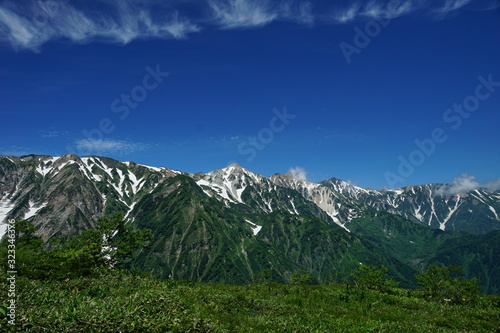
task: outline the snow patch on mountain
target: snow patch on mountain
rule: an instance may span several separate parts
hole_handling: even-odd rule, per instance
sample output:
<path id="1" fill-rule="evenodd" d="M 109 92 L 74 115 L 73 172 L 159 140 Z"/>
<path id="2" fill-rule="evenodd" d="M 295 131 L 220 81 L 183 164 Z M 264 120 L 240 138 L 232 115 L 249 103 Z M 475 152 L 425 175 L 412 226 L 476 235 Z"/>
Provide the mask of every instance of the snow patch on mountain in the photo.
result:
<path id="1" fill-rule="evenodd" d="M 359 216 L 359 210 L 356 205 L 360 205 L 339 192 L 350 189 L 351 193 L 357 190 L 358 188 L 348 183 L 333 179 L 330 182 L 328 187 L 322 183 L 314 183 L 298 179 L 286 174 L 275 174 L 269 178 L 276 184 L 298 191 L 304 198 L 313 203 L 322 210 L 338 225 L 350 232 L 347 225 L 353 219 Z M 365 189 L 359 188 L 359 191 L 365 192 Z"/>
<path id="2" fill-rule="evenodd" d="M 29 203 L 29 205 L 28 212 L 25 213 L 24 218 L 25 219 L 29 219 L 30 217 L 35 216 L 38 212 L 48 204 L 44 203 L 40 205 L 38 205 L 34 202 L 30 200 Z"/>
<path id="3" fill-rule="evenodd" d="M 258 234 L 262 228 L 262 226 L 260 226 L 248 220 L 244 220 L 252 226 L 252 228 L 254 236 Z"/>
<path id="4" fill-rule="evenodd" d="M 429 190 L 429 195 L 431 207 L 431 214 L 430 218 L 428 222 L 428 225 L 431 226 L 432 218 L 432 216 L 434 216 L 437 222 L 438 221 L 440 224 L 439 219 L 436 213 L 434 201 L 434 197 L 431 190 Z"/>
<path id="5" fill-rule="evenodd" d="M 235 164 L 229 166 L 222 169 L 209 172 L 201 179 L 197 181 L 197 185 L 208 187 L 220 197 L 234 203 L 244 203 L 242 195 L 249 184 L 256 182 L 261 182 L 259 176 Z M 209 195 L 210 195 L 207 191 L 203 190 Z"/>
<path id="6" fill-rule="evenodd" d="M 136 175 L 129 170 L 128 171 L 128 176 L 131 182 L 131 184 L 132 194 L 135 195 L 141 188 L 145 180 L 139 179 L 137 179 Z"/>
<path id="7" fill-rule="evenodd" d="M 119 184 L 118 186 L 120 190 L 120 193 L 122 197 L 125 195 L 123 191 L 123 187 L 122 187 L 125 180 L 125 177 L 123 173 L 120 169 L 116 168 L 116 172 L 118 173 L 119 177 Z"/>
<path id="8" fill-rule="evenodd" d="M 236 202 L 230 195 L 227 188 L 225 186 L 221 186 L 217 184 L 204 180 L 200 180 L 196 182 L 203 190 L 203 186 L 209 187 L 209 188 L 219 196 L 225 199 L 234 203 L 236 203 Z M 204 190 L 204 191 L 207 195 L 211 196 L 210 193 Z"/>
<path id="9" fill-rule="evenodd" d="M 422 207 L 420 204 L 417 209 L 415 209 L 413 214 L 418 220 L 422 222 L 424 221 L 424 217 L 420 212 L 420 211 Z"/>
<path id="10" fill-rule="evenodd" d="M 95 174 L 92 170 L 91 163 L 96 163 L 91 159 L 93 158 L 85 158 L 85 157 L 80 160 L 82 160 L 82 164 L 80 165 L 80 169 L 82 170 L 89 180 L 94 180 L 98 182 L 100 182 L 104 179 L 101 175 Z"/>
<path id="11" fill-rule="evenodd" d="M 102 163 L 101 166 L 102 170 L 106 172 L 109 176 L 112 180 L 113 179 L 113 175 L 112 173 L 113 169 L 107 166 L 106 164 Z"/>
<path id="12" fill-rule="evenodd" d="M 124 219 L 127 219 L 134 208 L 137 202 L 133 202 L 129 207 L 129 208 L 127 212 L 124 217 Z"/>
<path id="13" fill-rule="evenodd" d="M 42 162 L 42 164 L 41 164 L 36 167 L 36 171 L 42 175 L 44 177 L 48 174 L 54 170 L 54 162 L 60 157 L 51 157 L 51 158 L 47 160 Z"/>
<path id="14" fill-rule="evenodd" d="M 299 215 L 299 214 L 295 206 L 294 201 L 292 198 L 291 202 L 292 208 L 293 206 L 293 214 Z"/>
<path id="15" fill-rule="evenodd" d="M 166 170 L 166 168 L 158 167 L 154 167 L 141 164 L 136 164 L 138 165 L 149 169 L 150 170 L 158 172 L 162 172 L 162 171 Z M 181 172 L 177 172 L 175 171 L 173 172 L 179 173 Z"/>
<path id="16" fill-rule="evenodd" d="M 400 195 L 404 193 L 404 190 L 400 188 L 401 189 L 397 189 L 391 190 L 389 191 L 392 192 L 396 194 L 396 195 Z"/>
<path id="17" fill-rule="evenodd" d="M 496 210 L 491 206 L 489 206 L 489 208 L 493 213 L 495 215 L 495 219 L 498 220 L 500 220 L 498 215 L 497 214 Z"/>
<path id="18" fill-rule="evenodd" d="M 443 232 L 446 228 L 446 224 L 454 213 L 456 212 L 459 207 L 460 203 L 460 196 L 457 195 L 456 197 L 455 206 L 453 207 L 449 207 L 448 205 L 450 212 L 449 210 L 449 214 L 444 218 L 443 222 L 439 222 L 440 224 L 439 229 L 443 230 Z"/>
<path id="19" fill-rule="evenodd" d="M 3 239 L 2 238 L 6 232 L 7 228 L 7 221 L 5 221 L 5 220 L 8 215 L 12 210 L 14 208 L 15 204 L 11 202 L 9 198 L 5 197 L 0 201 L 0 239 Z"/>
<path id="20" fill-rule="evenodd" d="M 269 212 L 273 212 L 273 209 L 271 204 L 272 200 L 271 198 L 269 201 L 266 201 L 264 198 L 263 200 L 266 205 L 267 205 L 268 211 Z"/>

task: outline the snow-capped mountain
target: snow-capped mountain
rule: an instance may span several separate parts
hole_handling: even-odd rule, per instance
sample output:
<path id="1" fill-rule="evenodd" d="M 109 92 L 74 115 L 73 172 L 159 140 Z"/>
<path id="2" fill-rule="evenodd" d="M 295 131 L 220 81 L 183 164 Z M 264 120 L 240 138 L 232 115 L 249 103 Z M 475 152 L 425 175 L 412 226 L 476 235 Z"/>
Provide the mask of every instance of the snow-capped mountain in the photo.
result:
<path id="1" fill-rule="evenodd" d="M 270 177 L 271 181 L 280 186 L 289 188 L 298 191 L 303 197 L 312 202 L 329 215 L 335 223 L 347 230 L 349 230 L 348 225 L 351 220 L 363 214 L 363 213 L 367 208 L 367 206 L 349 197 L 338 191 L 329 188 L 321 184 L 297 179 L 288 174 L 275 174 Z"/>
<path id="2" fill-rule="evenodd" d="M 81 158 L 74 155 L 66 155 L 58 157 L 29 155 L 24 157 L 0 157 L 0 224 L 8 219 L 30 219 L 39 229 L 39 233 L 45 239 L 70 233 L 92 227 L 98 217 L 114 211 L 120 211 L 128 215 L 139 198 L 150 191 L 164 179 L 180 173 L 166 168 L 156 168 L 139 165 L 132 162 L 120 162 L 107 158 L 90 156 Z"/>
<path id="3" fill-rule="evenodd" d="M 134 206 L 144 195 L 149 193 L 164 180 L 182 174 L 191 177 L 206 195 L 223 202 L 227 207 L 239 206 L 242 211 L 265 213 L 283 211 L 297 215 L 313 215 L 335 223 L 348 230 L 351 221 L 365 213 L 368 208 L 400 215 L 412 221 L 443 230 L 457 230 L 479 233 L 500 229 L 500 192 L 490 193 L 485 190 L 478 189 L 471 192 L 448 195 L 443 194 L 446 185 L 440 184 L 413 186 L 393 190 L 381 191 L 359 187 L 334 178 L 318 183 L 314 183 L 297 179 L 287 174 L 275 174 L 268 178 L 250 171 L 236 164 L 206 173 L 188 174 L 162 167 L 151 167 L 130 162 L 121 162 L 102 157 L 66 155 L 58 157 L 29 155 L 22 157 L 0 157 L 0 224 L 8 218 L 32 219 L 46 238 L 65 233 L 73 228 L 79 230 L 91 227 L 97 216 L 119 210 L 132 219 Z"/>
<path id="4" fill-rule="evenodd" d="M 500 191 L 489 192 L 485 189 L 476 189 L 467 193 L 450 193 L 445 189 L 451 185 L 443 184 L 433 184 L 407 187 L 391 190 L 380 191 L 356 186 L 338 179 L 334 178 L 318 183 L 295 179 L 291 175 L 277 174 L 269 178 L 278 185 L 296 190 L 323 210 L 338 224 L 348 229 L 352 219 L 364 214 L 368 207 L 402 216 L 410 220 L 435 229 L 464 231 L 476 234 L 486 233 L 492 230 L 500 229 L 500 220 L 498 212 L 500 212 Z"/>
<path id="5" fill-rule="evenodd" d="M 196 179 L 196 183 L 204 189 L 205 193 L 212 197 L 214 196 L 222 200 L 233 203 L 244 203 L 242 196 L 243 192 L 250 186 L 258 186 L 261 184 L 266 182 L 266 178 L 260 175 L 255 174 L 244 168 L 236 164 L 232 164 L 222 169 L 213 171 L 203 174 L 197 174 L 193 177 Z M 268 209 L 270 213 L 273 209 L 266 205 L 265 209 Z"/>
<path id="6" fill-rule="evenodd" d="M 66 155 L 57 157 L 29 155 L 21 157 L 0 157 L 0 237 L 5 233 L 5 222 L 10 219 L 29 219 L 38 229 L 37 233 L 46 241 L 51 238 L 72 235 L 93 227 L 100 216 L 121 212 L 134 227 L 151 229 L 154 237 L 148 249 L 140 253 L 135 264 L 159 276 L 207 281 L 242 283 L 250 281 L 261 269 L 271 269 L 282 282 L 296 269 L 308 269 L 320 280 L 325 280 L 334 272 L 345 272 L 360 262 L 388 266 L 393 274 L 409 285 L 416 266 L 435 261 L 454 264 L 466 263 L 470 272 L 481 272 L 491 283 L 486 288 L 500 291 L 500 281 L 494 281 L 498 269 L 495 257 L 500 232 L 488 232 L 500 229 L 500 193 L 479 189 L 466 193 L 446 195 L 447 185 L 435 184 L 380 191 L 358 187 L 334 178 L 320 183 L 304 181 L 287 174 L 275 174 L 267 178 L 234 164 L 212 172 L 191 174 L 162 167 L 152 167 L 103 157 Z M 456 250 L 451 257 L 448 251 L 461 241 L 468 246 Z M 447 230 L 461 230 L 487 237 L 456 233 Z"/>
<path id="7" fill-rule="evenodd" d="M 271 179 L 255 173 L 235 164 L 233 164 L 222 169 L 209 172 L 206 174 L 199 173 L 192 176 L 195 181 L 204 191 L 208 195 L 224 202 L 227 206 L 236 205 L 243 211 L 258 213 L 270 213 L 278 211 L 283 211 L 291 214 L 300 215 L 312 215 L 329 220 L 327 215 L 318 207 L 312 202 L 295 191 L 292 191 L 288 188 L 275 183 Z"/>
<path id="8" fill-rule="evenodd" d="M 410 220 L 433 228 L 462 231 L 478 234 L 486 233 L 500 228 L 500 191 L 489 192 L 485 189 L 477 189 L 464 193 L 456 193 L 446 190 L 452 186 L 448 184 L 432 184 L 416 186 L 410 186 L 393 190 L 380 191 L 358 187 L 336 179 L 331 179 L 320 183 L 336 192 L 381 211 L 385 211 L 402 216 Z"/>

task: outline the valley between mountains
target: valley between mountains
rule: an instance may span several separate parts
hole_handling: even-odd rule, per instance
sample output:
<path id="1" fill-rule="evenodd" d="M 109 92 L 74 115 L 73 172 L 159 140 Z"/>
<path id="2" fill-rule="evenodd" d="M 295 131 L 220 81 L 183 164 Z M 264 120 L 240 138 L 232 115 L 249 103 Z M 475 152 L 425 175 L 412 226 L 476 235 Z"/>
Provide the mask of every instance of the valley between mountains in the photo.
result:
<path id="1" fill-rule="evenodd" d="M 136 228 L 149 228 L 154 238 L 137 256 L 133 265 L 163 278 L 238 284 L 248 283 L 265 270 L 269 270 L 276 281 L 285 282 L 293 272 L 302 269 L 308 271 L 320 282 L 331 280 L 339 281 L 359 264 L 387 266 L 390 274 L 404 287 L 415 287 L 414 274 L 431 263 L 462 266 L 466 277 L 480 277 L 484 293 L 500 294 L 500 191 L 480 188 L 464 193 L 455 193 L 449 184 L 431 184 L 388 190 L 375 190 L 356 186 L 334 178 L 317 183 L 297 179 L 288 174 L 275 174 L 267 178 L 234 164 L 208 173 L 191 173 L 115 160 L 106 157 L 66 155 L 60 157 L 30 155 L 19 157 L 0 156 L 0 237 L 5 233 L 5 223 L 10 219 L 27 219 L 37 227 L 37 233 L 46 242 L 53 238 L 76 234 L 93 227 L 100 216 L 123 213 L 127 221 Z"/>

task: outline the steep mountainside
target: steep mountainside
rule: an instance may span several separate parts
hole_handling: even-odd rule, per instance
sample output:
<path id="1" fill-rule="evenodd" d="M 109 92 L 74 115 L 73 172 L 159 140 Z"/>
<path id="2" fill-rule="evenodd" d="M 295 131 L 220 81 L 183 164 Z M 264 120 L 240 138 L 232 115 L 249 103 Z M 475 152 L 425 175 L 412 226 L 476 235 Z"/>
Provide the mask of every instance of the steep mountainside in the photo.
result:
<path id="1" fill-rule="evenodd" d="M 28 219 L 34 223 L 43 239 L 73 234 L 94 226 L 98 217 L 122 212 L 135 227 L 152 229 L 154 237 L 148 248 L 141 252 L 134 264 L 165 278 L 234 283 L 246 283 L 266 269 L 270 269 L 275 280 L 284 281 L 297 269 L 309 270 L 320 282 L 334 276 L 343 276 L 359 263 L 388 266 L 391 274 L 407 286 L 413 285 L 413 272 L 431 262 L 464 263 L 468 274 L 481 276 L 486 291 L 500 292 L 500 285 L 494 238 L 447 230 L 462 230 L 482 234 L 499 228 L 500 195 L 482 190 L 445 196 L 446 185 L 423 185 L 388 191 L 379 191 L 357 187 L 336 179 L 315 183 L 299 180 L 285 174 L 277 174 L 267 178 L 234 164 L 213 172 L 193 174 L 94 156 L 82 157 L 67 155 L 59 157 L 29 155 L 21 157 L 0 157 L 0 237 L 4 232 L 6 219 Z M 460 250 L 457 244 L 467 244 Z"/>
<path id="2" fill-rule="evenodd" d="M 206 195 L 190 177 L 178 176 L 162 183 L 149 195 L 140 200 L 132 212 L 138 227 L 151 229 L 156 236 L 149 248 L 141 253 L 136 264 L 143 268 L 153 268 L 153 272 L 160 276 L 169 278 L 234 283 L 243 283 L 251 280 L 265 269 L 271 270 L 275 279 L 285 281 L 292 272 L 300 268 L 307 269 L 321 281 L 328 279 L 333 272 L 345 273 L 361 261 L 367 264 L 385 265 L 391 269 L 391 273 L 410 285 L 404 273 L 413 272 L 409 267 L 390 257 L 356 236 L 348 234 L 341 229 L 314 216 L 305 216 L 293 215 L 285 211 L 262 214 L 258 213 L 242 213 L 229 209 L 226 202 L 219 201 Z"/>
<path id="3" fill-rule="evenodd" d="M 271 213 L 277 211 L 287 212 L 291 214 L 309 216 L 315 216 L 330 223 L 333 221 L 327 212 L 326 212 L 296 191 L 276 184 L 266 177 L 253 173 L 235 164 L 222 169 L 203 174 L 200 173 L 192 176 L 207 195 L 215 198 L 220 201 L 224 202 L 226 206 L 244 213 Z"/>
<path id="4" fill-rule="evenodd" d="M 452 186 L 448 184 L 433 184 L 407 187 L 394 190 L 379 191 L 357 187 L 334 178 L 323 182 L 321 184 L 335 191 L 372 207 L 380 211 L 384 211 L 400 215 L 412 221 L 443 230 L 449 230 L 464 231 L 476 234 L 481 234 L 500 229 L 500 190 L 492 193 L 484 189 L 477 189 L 467 193 L 455 193 L 449 190 Z"/>
<path id="5" fill-rule="evenodd" d="M 292 175 L 284 174 L 274 174 L 269 179 L 277 185 L 296 190 L 306 199 L 314 203 L 331 217 L 333 221 L 348 231 L 348 224 L 355 218 L 364 214 L 369 207 L 356 200 L 352 199 L 340 192 L 331 189 L 321 184 L 295 179 Z"/>
<path id="6" fill-rule="evenodd" d="M 165 168 L 150 168 L 130 162 L 119 162 L 108 158 L 98 157 L 80 157 L 73 155 L 66 155 L 59 157 L 29 155 L 21 158 L 13 157 L 0 157 L 0 223 L 10 218 L 31 220 L 39 229 L 39 234 L 46 240 L 54 236 L 59 236 L 77 232 L 92 227 L 99 216 L 120 212 L 129 213 L 139 198 L 148 193 L 163 179 L 174 176 L 179 173 Z"/>
<path id="7" fill-rule="evenodd" d="M 466 277 L 479 277 L 485 293 L 500 295 L 500 266 L 498 263 L 500 256 L 500 231 L 494 231 L 487 234 L 478 236 L 468 235 L 463 235 L 463 237 L 453 237 L 440 244 L 433 258 L 429 262 L 439 263 L 440 264 L 462 266 Z"/>

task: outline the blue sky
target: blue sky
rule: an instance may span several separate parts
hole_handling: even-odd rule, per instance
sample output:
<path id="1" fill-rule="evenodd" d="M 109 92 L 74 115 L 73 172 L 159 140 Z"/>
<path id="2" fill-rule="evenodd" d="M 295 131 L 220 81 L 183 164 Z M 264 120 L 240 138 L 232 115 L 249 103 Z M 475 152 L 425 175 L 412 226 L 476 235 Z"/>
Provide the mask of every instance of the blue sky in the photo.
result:
<path id="1" fill-rule="evenodd" d="M 500 178 L 500 8 L 497 1 L 451 0 L 444 1 L 404 0 L 358 2 L 354 4 L 350 1 L 230 0 L 113 1 L 44 0 L 40 1 L 1 2 L 0 7 L 0 155 L 56 154 L 98 155 L 191 172 L 206 172 L 236 163 L 265 176 L 299 167 L 312 182 L 334 177 L 359 185 L 379 189 L 430 183 L 450 182 L 461 176 L 483 184 Z"/>

